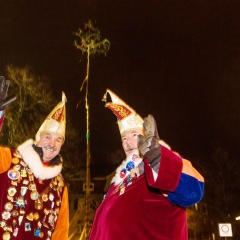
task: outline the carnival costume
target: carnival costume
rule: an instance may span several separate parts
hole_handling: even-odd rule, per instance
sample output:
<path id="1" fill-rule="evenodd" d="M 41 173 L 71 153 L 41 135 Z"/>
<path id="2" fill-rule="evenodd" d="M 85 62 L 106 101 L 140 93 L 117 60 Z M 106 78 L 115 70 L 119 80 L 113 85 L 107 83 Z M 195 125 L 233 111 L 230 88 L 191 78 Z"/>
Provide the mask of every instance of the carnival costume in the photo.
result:
<path id="1" fill-rule="evenodd" d="M 159 240 L 188 240 L 187 226 L 186 207 L 193 205 L 201 200 L 203 195 L 204 183 L 204 179 L 193 167 L 190 162 L 171 150 L 169 146 L 159 141 L 154 119 L 151 115 L 143 121 L 139 115 L 114 93 L 108 89 L 106 94 L 109 93 L 113 102 L 105 105 L 117 116 L 119 129 L 121 134 L 132 129 L 141 129 L 145 132 L 140 140 L 140 144 L 139 148 L 143 156 L 142 162 L 137 163 L 127 158 L 118 169 L 102 202 L 99 206 L 95 214 L 89 240 L 111 240 L 115 239 L 122 240 L 150 240 L 154 239 Z M 130 176 L 131 169 L 138 166 L 141 174 L 134 177 Z M 147 121 L 152 122 L 147 127 Z M 144 144 L 147 151 L 144 150 Z"/>
<path id="2" fill-rule="evenodd" d="M 16 150 L 4 147 L 0 147 L 0 184 L 1 188 L 0 193 L 0 211 L 1 215 L 0 226 L 0 235 L 4 240 L 13 239 L 25 240 L 41 239 L 52 240 L 67 239 L 68 235 L 68 217 L 69 213 L 68 206 L 68 193 L 66 185 L 61 174 L 62 166 L 62 159 L 60 155 L 55 156 L 48 165 L 44 165 L 42 161 L 43 154 L 42 149 L 36 146 L 31 139 L 25 142 L 21 145 Z M 65 117 L 66 113 L 65 106 L 66 98 L 63 92 L 62 100 L 52 111 L 45 120 L 36 135 L 36 143 L 39 139 L 42 132 L 58 133 L 65 139 Z"/>

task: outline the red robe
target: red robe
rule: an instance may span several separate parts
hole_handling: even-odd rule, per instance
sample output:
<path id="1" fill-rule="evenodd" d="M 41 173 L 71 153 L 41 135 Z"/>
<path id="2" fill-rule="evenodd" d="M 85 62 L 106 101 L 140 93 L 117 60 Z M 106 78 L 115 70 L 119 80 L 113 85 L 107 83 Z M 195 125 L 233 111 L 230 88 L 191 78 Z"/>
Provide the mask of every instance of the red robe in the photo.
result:
<path id="1" fill-rule="evenodd" d="M 55 179 L 56 184 L 52 188 L 48 189 L 48 186 L 52 183 L 52 179 L 50 179 L 39 181 L 33 176 L 32 182 L 29 182 L 30 171 L 23 175 L 24 168 L 21 163 L 22 159 L 18 156 L 19 163 L 16 164 L 9 148 L 0 147 L 0 216 L 1 220 L 0 229 L 0 237 L 2 238 L 3 234 L 9 234 L 11 239 L 27 240 L 40 239 L 58 240 L 63 239 L 67 239 L 68 235 L 68 210 L 68 192 L 63 180 L 60 175 Z M 49 199 L 43 202 L 43 209 L 36 209 L 34 206 L 35 201 L 31 197 L 32 192 L 30 188 L 31 183 L 35 183 L 38 194 L 45 192 Z M 19 168 L 18 164 L 20 167 L 19 171 L 22 176 L 17 180 L 12 181 L 9 177 L 10 170 Z M 23 202 L 20 201 L 21 189 L 25 189 L 26 192 L 23 194 Z M 17 191 L 14 195 L 8 190 Z M 22 220 L 19 224 L 19 216 L 22 216 Z M 59 188 L 58 183 L 62 186 Z M 5 216 L 10 213 L 9 217 Z M 6 210 L 6 205 L 9 208 Z"/>
<path id="2" fill-rule="evenodd" d="M 126 178 L 120 188 L 112 183 L 107 193 L 105 198 L 96 211 L 91 231 L 89 240 L 112 240 L 116 239 L 127 240 L 188 240 L 186 211 L 186 207 L 194 204 L 202 199 L 203 193 L 204 181 L 200 174 L 192 167 L 190 162 L 183 159 L 173 152 L 162 146 L 161 153 L 161 161 L 157 179 L 154 179 L 152 170 L 147 161 L 144 159 L 144 173 L 140 177 L 131 179 L 130 181 Z"/>

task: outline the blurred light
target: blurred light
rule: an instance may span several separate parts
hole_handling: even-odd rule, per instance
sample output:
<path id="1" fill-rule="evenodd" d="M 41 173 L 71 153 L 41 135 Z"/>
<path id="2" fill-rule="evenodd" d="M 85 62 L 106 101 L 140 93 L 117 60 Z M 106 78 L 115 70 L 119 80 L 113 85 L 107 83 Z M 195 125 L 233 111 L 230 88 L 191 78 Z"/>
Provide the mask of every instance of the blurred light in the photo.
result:
<path id="1" fill-rule="evenodd" d="M 234 219 L 239 220 L 240 220 L 240 216 L 239 216 Z"/>

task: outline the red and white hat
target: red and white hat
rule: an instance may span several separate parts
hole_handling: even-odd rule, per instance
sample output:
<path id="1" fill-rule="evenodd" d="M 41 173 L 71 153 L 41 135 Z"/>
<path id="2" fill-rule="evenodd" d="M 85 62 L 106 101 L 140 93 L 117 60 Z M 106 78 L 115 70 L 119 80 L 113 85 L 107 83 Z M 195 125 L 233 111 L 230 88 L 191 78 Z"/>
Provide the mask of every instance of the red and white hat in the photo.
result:
<path id="1" fill-rule="evenodd" d="M 105 101 L 106 102 L 105 107 L 109 108 L 117 117 L 117 121 L 121 135 L 125 132 L 131 130 L 138 129 L 136 130 L 141 130 L 144 135 L 143 124 L 143 119 L 138 115 L 134 109 L 133 109 L 128 105 L 113 92 L 109 89 L 107 89 L 106 92 L 103 97 L 103 101 Z M 107 102 L 107 93 L 110 95 L 112 102 Z"/>
<path id="2" fill-rule="evenodd" d="M 50 133 L 55 133 L 60 135 L 65 139 L 66 118 L 66 109 L 65 104 L 67 101 L 65 94 L 62 91 L 62 101 L 58 103 L 55 107 L 50 113 L 42 124 L 37 133 L 35 139 L 36 137 L 36 142 L 38 142 L 40 138 L 41 133 L 45 132 Z"/>

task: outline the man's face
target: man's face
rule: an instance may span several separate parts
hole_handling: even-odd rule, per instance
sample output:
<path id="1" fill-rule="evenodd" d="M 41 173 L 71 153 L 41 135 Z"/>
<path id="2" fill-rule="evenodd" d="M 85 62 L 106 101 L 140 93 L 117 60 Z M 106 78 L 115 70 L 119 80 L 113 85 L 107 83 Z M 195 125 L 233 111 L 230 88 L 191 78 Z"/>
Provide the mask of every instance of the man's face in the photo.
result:
<path id="1" fill-rule="evenodd" d="M 138 146 L 138 135 L 143 133 L 142 132 L 141 130 L 132 130 L 125 132 L 122 136 L 122 144 L 124 151 L 126 155 L 126 157 L 132 156 L 134 154 L 139 155 Z"/>
<path id="2" fill-rule="evenodd" d="M 43 160 L 46 161 L 51 161 L 54 157 L 58 155 L 61 149 L 61 147 L 63 143 L 63 138 L 61 135 L 54 133 L 42 133 L 40 136 L 40 140 L 38 141 L 36 145 L 39 147 L 41 147 L 43 151 Z"/>

